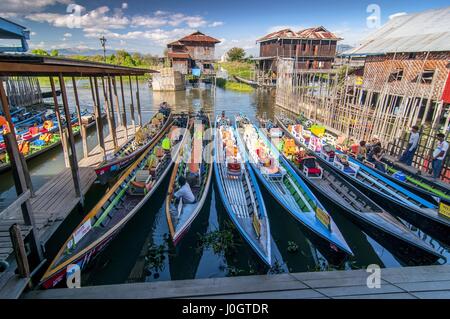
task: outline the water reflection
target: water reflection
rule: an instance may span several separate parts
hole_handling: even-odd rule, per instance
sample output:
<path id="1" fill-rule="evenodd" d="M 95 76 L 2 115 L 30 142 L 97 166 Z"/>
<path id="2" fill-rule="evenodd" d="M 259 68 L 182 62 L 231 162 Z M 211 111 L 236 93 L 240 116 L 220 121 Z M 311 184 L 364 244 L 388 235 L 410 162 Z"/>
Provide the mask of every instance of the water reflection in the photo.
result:
<path id="1" fill-rule="evenodd" d="M 235 229 L 231 227 L 235 242 L 234 249 L 229 252 L 214 253 L 212 247 L 201 247 L 199 239 L 206 234 L 218 230 L 230 230 L 230 221 L 218 195 L 214 181 L 204 207 L 192 225 L 190 230 L 177 247 L 173 247 L 168 240 L 168 227 L 163 206 L 168 182 L 168 177 L 156 193 L 107 248 L 83 276 L 84 285 L 93 285 L 148 281 L 219 277 L 238 275 L 325 270 L 331 268 L 360 268 L 372 264 L 389 267 L 398 267 L 405 264 L 401 257 L 394 255 L 395 249 L 387 250 L 388 244 L 370 237 L 358 227 L 340 213 L 330 208 L 334 219 L 355 255 L 343 264 L 337 264 L 330 260 L 329 251 L 313 242 L 303 227 L 275 202 L 271 196 L 261 185 L 271 226 L 273 260 L 277 263 L 275 269 L 268 270 Z M 243 112 L 253 120 L 264 115 L 272 117 L 277 110 L 274 106 L 274 91 L 259 90 L 251 94 L 226 91 L 219 88 L 215 91 L 203 88 L 190 88 L 185 91 L 173 92 L 153 92 L 147 88 L 147 83 L 140 83 L 140 95 L 143 121 L 148 121 L 157 110 L 159 104 L 165 100 L 177 111 L 189 112 L 201 109 L 210 114 L 219 113 L 223 110 L 230 116 Z M 29 162 L 29 166 L 34 186 L 38 188 L 64 168 L 64 159 L 59 147 Z M 1 174 L 0 185 L 0 210 L 14 200 L 15 192 L 11 173 Z M 89 110 L 92 100 L 90 91 L 81 80 L 79 86 L 80 102 Z M 99 187 L 88 193 L 88 202 L 95 203 L 107 190 Z M 95 130 L 90 130 L 87 143 L 91 149 L 97 143 Z M 78 139 L 76 146 L 78 159 L 82 157 L 82 144 Z M 70 105 L 73 105 L 73 92 L 69 86 L 68 91 Z M 128 105 L 130 101 L 129 90 L 125 89 L 125 97 Z M 288 247 L 294 244 L 298 247 L 297 251 L 290 251 Z M 448 249 L 439 248 L 448 256 Z M 132 118 L 128 109 L 127 118 Z M 428 237 L 428 241 L 434 240 Z"/>

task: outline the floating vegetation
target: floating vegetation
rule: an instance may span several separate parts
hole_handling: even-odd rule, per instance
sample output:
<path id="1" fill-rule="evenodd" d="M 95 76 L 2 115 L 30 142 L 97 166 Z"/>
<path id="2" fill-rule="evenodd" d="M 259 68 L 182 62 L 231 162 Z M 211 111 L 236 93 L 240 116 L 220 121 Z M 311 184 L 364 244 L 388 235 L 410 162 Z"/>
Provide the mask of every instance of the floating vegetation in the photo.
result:
<path id="1" fill-rule="evenodd" d="M 165 254 L 167 252 L 165 243 L 160 245 L 151 244 L 148 249 L 148 253 L 145 257 L 146 265 L 146 269 L 147 275 L 151 275 L 153 272 L 153 275 L 155 279 L 159 278 L 159 276 L 158 272 L 161 272 L 164 268 L 164 262 L 166 257 Z"/>
<path id="2" fill-rule="evenodd" d="M 235 276 L 245 275 L 246 271 L 233 266 L 228 266 L 226 270 L 227 270 L 227 272 L 226 276 L 230 277 Z"/>
<path id="3" fill-rule="evenodd" d="M 288 252 L 293 253 L 298 252 L 299 248 L 299 247 L 296 243 L 292 241 L 288 241 L 288 245 L 287 248 Z"/>
<path id="4" fill-rule="evenodd" d="M 285 273 L 285 271 L 283 267 L 284 263 L 280 263 L 277 259 L 273 264 L 273 266 L 269 269 L 268 274 L 278 274 Z"/>
<path id="5" fill-rule="evenodd" d="M 225 229 L 223 230 L 218 230 L 207 233 L 204 235 L 199 234 L 199 247 L 204 248 L 212 248 L 215 254 L 224 253 L 228 253 L 234 250 L 235 246 L 233 234 L 229 229 Z"/>

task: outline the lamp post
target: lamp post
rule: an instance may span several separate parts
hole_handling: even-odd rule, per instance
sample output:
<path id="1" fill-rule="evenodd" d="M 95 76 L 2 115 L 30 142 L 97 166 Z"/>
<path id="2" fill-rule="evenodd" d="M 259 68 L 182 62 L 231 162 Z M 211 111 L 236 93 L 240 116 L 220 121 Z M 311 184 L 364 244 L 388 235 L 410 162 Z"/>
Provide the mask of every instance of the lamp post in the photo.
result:
<path id="1" fill-rule="evenodd" d="M 106 64 L 106 51 L 105 47 L 107 39 L 104 36 L 104 35 L 99 39 L 101 43 L 101 45 L 103 48 L 104 61 Z"/>

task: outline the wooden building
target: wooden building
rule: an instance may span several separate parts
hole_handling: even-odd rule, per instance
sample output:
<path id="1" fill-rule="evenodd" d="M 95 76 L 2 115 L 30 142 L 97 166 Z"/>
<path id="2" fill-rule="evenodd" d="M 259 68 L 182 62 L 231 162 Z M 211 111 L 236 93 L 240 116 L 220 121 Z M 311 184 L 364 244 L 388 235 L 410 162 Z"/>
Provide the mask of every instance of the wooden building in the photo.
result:
<path id="1" fill-rule="evenodd" d="M 348 137 L 357 140 L 367 140 L 377 134 L 383 142 L 384 148 L 394 156 L 400 155 L 406 149 L 410 126 L 420 125 L 422 139 L 413 164 L 419 169 L 426 171 L 430 164 L 430 156 L 435 145 L 437 132 L 449 132 L 450 97 L 449 91 L 450 49 L 450 7 L 395 17 L 362 41 L 360 46 L 344 53 L 347 57 L 350 66 L 343 68 L 340 75 L 330 73 L 325 83 L 322 77 L 318 77 L 316 69 L 294 73 L 292 62 L 287 59 L 280 61 L 277 91 L 277 103 L 283 107 L 309 116 Z M 450 161 L 447 156 L 443 177 L 450 179 Z M 363 57 L 364 65 L 355 69 L 352 62 L 355 57 L 360 62 Z"/>
<path id="2" fill-rule="evenodd" d="M 200 72 L 204 74 L 209 74 L 214 73 L 213 63 L 215 60 L 215 44 L 220 43 L 220 41 L 214 38 L 197 31 L 176 41 L 172 42 L 167 45 L 168 49 L 168 57 L 174 71 L 179 71 L 182 75 L 191 74 L 194 68 L 200 69 Z"/>
<path id="3" fill-rule="evenodd" d="M 331 69 L 336 55 L 337 42 L 342 39 L 323 27 L 323 26 L 303 29 L 297 32 L 290 29 L 284 29 L 268 34 L 256 41 L 260 44 L 260 56 L 254 60 L 257 61 L 257 77 L 263 76 L 276 77 L 277 67 L 277 63 L 280 58 L 289 58 L 295 60 L 295 69 Z"/>

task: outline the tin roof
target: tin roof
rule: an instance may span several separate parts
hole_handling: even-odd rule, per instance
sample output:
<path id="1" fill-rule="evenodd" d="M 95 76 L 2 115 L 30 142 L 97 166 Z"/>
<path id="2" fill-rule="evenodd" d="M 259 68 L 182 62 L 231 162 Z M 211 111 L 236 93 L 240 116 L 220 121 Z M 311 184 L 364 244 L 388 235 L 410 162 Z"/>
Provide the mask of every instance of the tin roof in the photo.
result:
<path id="1" fill-rule="evenodd" d="M 61 73 L 65 76 L 87 76 L 118 75 L 143 75 L 147 73 L 157 73 L 158 71 L 149 69 L 125 67 L 110 64 L 86 61 L 57 57 L 48 57 L 25 54 L 0 54 L 0 76 L 20 75 L 29 76 L 42 76 L 57 75 Z"/>
<path id="2" fill-rule="evenodd" d="M 373 55 L 398 52 L 416 52 L 439 51 L 450 51 L 450 7 L 428 10 L 423 12 L 398 16 L 391 19 L 385 24 L 362 41 L 362 44 L 358 47 L 342 53 L 342 55 Z"/>
<path id="3" fill-rule="evenodd" d="M 290 29 L 284 29 L 274 32 L 268 34 L 263 37 L 258 39 L 257 42 L 262 42 L 274 39 L 314 39 L 318 40 L 322 39 L 327 40 L 339 40 L 341 39 L 331 32 L 326 29 L 326 28 L 322 26 L 313 27 L 301 30 L 297 32 Z"/>
<path id="4" fill-rule="evenodd" d="M 214 38 L 204 34 L 202 32 L 198 31 L 193 33 L 178 40 L 180 42 L 205 42 L 216 43 L 220 43 L 220 41 Z"/>

